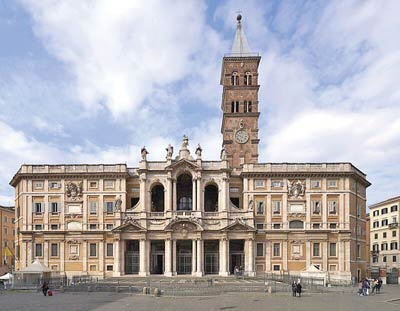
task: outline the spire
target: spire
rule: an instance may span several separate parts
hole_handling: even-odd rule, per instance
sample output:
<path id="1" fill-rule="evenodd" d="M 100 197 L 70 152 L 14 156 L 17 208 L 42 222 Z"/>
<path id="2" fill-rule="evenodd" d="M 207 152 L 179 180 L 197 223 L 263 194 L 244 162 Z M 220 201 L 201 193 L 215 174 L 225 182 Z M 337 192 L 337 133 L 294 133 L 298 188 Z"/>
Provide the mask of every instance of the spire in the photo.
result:
<path id="1" fill-rule="evenodd" d="M 232 47 L 231 52 L 232 56 L 236 56 L 240 57 L 243 56 L 247 56 L 252 53 L 251 52 L 250 48 L 247 41 L 246 37 L 243 31 L 241 22 L 242 16 L 239 14 L 237 17 L 237 27 Z"/>

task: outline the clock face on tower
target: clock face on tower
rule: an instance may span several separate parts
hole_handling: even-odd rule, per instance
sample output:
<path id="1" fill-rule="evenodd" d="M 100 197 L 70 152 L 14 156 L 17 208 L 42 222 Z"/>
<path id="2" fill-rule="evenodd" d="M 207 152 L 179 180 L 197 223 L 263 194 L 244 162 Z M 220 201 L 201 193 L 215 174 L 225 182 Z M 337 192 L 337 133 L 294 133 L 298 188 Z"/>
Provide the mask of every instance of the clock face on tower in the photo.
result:
<path id="1" fill-rule="evenodd" d="M 244 130 L 238 130 L 235 134 L 235 139 L 238 143 L 243 144 L 247 142 L 249 138 L 249 134 Z"/>

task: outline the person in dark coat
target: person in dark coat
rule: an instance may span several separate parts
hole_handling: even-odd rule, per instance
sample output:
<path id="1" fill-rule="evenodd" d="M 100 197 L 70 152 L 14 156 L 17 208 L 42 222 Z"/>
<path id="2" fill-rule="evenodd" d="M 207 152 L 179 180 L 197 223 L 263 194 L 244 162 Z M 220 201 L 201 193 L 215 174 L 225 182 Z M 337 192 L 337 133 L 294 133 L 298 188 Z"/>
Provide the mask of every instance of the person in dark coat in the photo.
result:
<path id="1" fill-rule="evenodd" d="M 302 287 L 299 281 L 296 286 L 297 288 L 297 292 L 299 295 L 299 297 L 301 297 Z"/>
<path id="2" fill-rule="evenodd" d="M 296 297 L 297 287 L 297 285 L 295 281 L 294 280 L 291 286 L 292 286 L 292 296 L 295 297 Z"/>
<path id="3" fill-rule="evenodd" d="M 42 286 L 41 289 L 42 287 L 42 291 L 45 297 L 46 295 L 47 297 L 47 293 L 49 289 L 48 283 L 45 281 Z"/>

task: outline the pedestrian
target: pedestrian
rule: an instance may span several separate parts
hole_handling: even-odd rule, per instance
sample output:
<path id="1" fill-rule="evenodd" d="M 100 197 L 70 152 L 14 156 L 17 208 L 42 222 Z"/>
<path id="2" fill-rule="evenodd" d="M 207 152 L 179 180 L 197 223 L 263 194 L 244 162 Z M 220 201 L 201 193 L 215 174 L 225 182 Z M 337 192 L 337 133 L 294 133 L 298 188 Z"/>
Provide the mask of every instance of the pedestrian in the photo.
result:
<path id="1" fill-rule="evenodd" d="M 47 293 L 49 289 L 48 283 L 45 281 L 42 286 L 42 291 L 45 297 L 46 295 L 47 297 Z"/>
<path id="2" fill-rule="evenodd" d="M 371 292 L 372 294 L 377 290 L 378 280 L 375 278 L 374 277 L 372 284 L 372 292 Z"/>
<path id="3" fill-rule="evenodd" d="M 381 287 L 382 289 L 382 284 L 383 282 L 381 277 L 378 277 L 376 292 L 377 294 L 380 293 Z"/>
<path id="4" fill-rule="evenodd" d="M 302 287 L 300 282 L 298 282 L 296 286 L 297 290 L 296 290 L 299 295 L 299 297 L 301 297 Z"/>
<path id="5" fill-rule="evenodd" d="M 362 294 L 363 296 L 367 296 L 369 293 L 368 294 L 368 289 L 370 288 L 369 284 L 366 278 L 364 278 L 362 282 Z"/>
<path id="6" fill-rule="evenodd" d="M 363 294 L 363 283 L 361 280 L 358 284 L 358 292 L 359 296 L 362 296 Z"/>
<path id="7" fill-rule="evenodd" d="M 295 297 L 296 297 L 297 287 L 297 285 L 295 281 L 293 281 L 291 287 L 292 285 L 292 296 Z"/>

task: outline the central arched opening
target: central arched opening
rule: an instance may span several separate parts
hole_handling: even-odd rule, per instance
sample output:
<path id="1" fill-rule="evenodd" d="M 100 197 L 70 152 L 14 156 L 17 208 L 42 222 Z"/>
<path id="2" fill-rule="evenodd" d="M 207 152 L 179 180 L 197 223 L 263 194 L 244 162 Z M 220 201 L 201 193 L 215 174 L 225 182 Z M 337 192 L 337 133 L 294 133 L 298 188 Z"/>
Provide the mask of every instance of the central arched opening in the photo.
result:
<path id="1" fill-rule="evenodd" d="M 216 185 L 210 184 L 205 187 L 204 196 L 204 204 L 205 212 L 217 212 L 218 210 L 218 189 Z"/>
<path id="2" fill-rule="evenodd" d="M 192 192 L 193 190 L 192 179 L 191 175 L 187 174 L 181 174 L 177 179 L 177 210 L 192 210 Z"/>
<path id="3" fill-rule="evenodd" d="M 164 212 L 164 187 L 161 185 L 157 185 L 153 187 L 151 193 L 151 212 Z"/>

